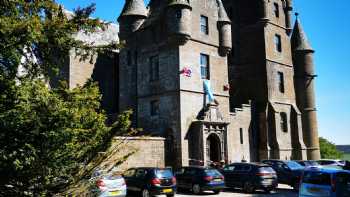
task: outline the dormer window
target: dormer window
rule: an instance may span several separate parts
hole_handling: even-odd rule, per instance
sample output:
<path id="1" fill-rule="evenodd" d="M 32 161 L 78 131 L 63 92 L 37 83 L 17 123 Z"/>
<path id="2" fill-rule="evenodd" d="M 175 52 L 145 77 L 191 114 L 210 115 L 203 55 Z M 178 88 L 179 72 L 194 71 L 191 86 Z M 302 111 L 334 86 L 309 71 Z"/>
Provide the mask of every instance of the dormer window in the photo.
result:
<path id="1" fill-rule="evenodd" d="M 273 6 L 273 10 L 276 18 L 279 18 L 280 13 L 279 12 L 279 4 L 278 3 L 274 3 Z"/>
<path id="2" fill-rule="evenodd" d="M 200 23 L 201 31 L 202 33 L 207 35 L 209 34 L 208 21 L 208 17 L 202 15 L 200 18 Z"/>

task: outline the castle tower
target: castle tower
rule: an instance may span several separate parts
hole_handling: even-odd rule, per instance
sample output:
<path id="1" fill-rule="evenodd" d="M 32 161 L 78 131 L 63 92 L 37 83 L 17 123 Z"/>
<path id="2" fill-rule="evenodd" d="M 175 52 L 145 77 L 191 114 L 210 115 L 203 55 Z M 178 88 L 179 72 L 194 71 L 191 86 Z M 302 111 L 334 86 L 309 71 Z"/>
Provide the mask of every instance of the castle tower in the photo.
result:
<path id="1" fill-rule="evenodd" d="M 187 42 L 191 37 L 191 28 L 192 14 L 191 16 L 192 6 L 190 5 L 190 1 L 186 0 L 168 0 L 166 17 L 167 23 L 167 27 L 169 38 L 170 40 L 175 42 L 179 44 L 183 44 Z"/>
<path id="2" fill-rule="evenodd" d="M 118 18 L 118 20 L 120 27 L 120 31 L 119 36 L 121 40 L 126 40 L 130 34 L 136 31 L 147 17 L 147 11 L 144 2 L 144 0 L 126 0 L 126 2 L 122 11 L 122 12 Z"/>
<path id="3" fill-rule="evenodd" d="M 256 0 L 252 1 L 240 0 L 231 1 L 225 0 L 224 4 L 226 8 L 230 12 L 229 16 L 233 24 L 233 52 L 230 58 L 229 70 L 231 110 L 236 107 L 251 100 L 253 105 L 252 135 L 251 148 L 252 152 L 257 152 L 254 160 L 273 159 L 305 159 L 306 155 L 305 147 L 302 134 L 301 113 L 296 105 L 296 100 L 294 86 L 294 73 L 290 40 L 290 14 L 292 10 L 292 0 Z"/>
<path id="4" fill-rule="evenodd" d="M 221 0 L 217 0 L 218 5 L 219 7 L 218 16 L 218 20 L 219 38 L 220 54 L 223 56 L 225 56 L 231 51 L 232 47 L 231 25 L 231 21 L 227 15 L 226 11 Z"/>
<path id="5" fill-rule="evenodd" d="M 316 160 L 320 159 L 320 154 L 318 133 L 315 97 L 314 85 L 316 74 L 315 76 L 313 56 L 314 52 L 300 23 L 299 19 L 297 19 L 294 28 L 291 41 L 293 53 L 293 57 L 295 76 L 295 89 L 297 101 L 297 105 L 302 113 L 303 135 L 306 147 L 307 147 L 307 155 L 309 160 Z"/>

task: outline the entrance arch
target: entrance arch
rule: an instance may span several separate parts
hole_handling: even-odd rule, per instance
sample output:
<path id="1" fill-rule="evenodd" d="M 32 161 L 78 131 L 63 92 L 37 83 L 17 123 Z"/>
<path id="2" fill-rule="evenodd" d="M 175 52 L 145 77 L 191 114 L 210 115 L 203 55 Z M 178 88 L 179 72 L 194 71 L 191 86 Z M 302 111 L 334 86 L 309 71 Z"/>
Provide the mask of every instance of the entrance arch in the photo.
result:
<path id="1" fill-rule="evenodd" d="M 218 135 L 214 134 L 210 134 L 207 139 L 207 158 L 212 162 L 219 162 L 222 160 L 221 149 L 221 140 Z"/>

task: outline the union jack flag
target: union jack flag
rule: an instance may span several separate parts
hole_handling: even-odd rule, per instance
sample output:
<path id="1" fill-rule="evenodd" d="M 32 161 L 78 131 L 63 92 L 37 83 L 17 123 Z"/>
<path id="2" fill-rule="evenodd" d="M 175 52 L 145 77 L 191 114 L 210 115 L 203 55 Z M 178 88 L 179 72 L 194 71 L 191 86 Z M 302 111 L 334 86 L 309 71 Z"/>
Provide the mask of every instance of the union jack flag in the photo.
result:
<path id="1" fill-rule="evenodd" d="M 191 77 L 192 75 L 192 70 L 189 68 L 186 67 L 184 68 L 180 71 L 180 74 L 182 74 L 187 77 Z"/>

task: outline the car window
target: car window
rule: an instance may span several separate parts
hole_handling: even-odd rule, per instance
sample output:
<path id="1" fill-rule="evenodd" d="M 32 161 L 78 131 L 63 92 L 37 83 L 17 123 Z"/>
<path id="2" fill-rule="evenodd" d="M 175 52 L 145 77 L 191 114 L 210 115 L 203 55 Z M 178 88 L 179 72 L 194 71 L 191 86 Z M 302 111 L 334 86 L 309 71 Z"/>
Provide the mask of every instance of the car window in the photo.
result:
<path id="1" fill-rule="evenodd" d="M 275 173 L 275 171 L 270 167 L 260 167 L 258 168 L 259 172 L 270 173 Z"/>
<path id="2" fill-rule="evenodd" d="M 292 161 L 287 161 L 286 165 L 291 169 L 294 170 L 298 170 L 303 169 L 305 168 L 296 162 Z"/>
<path id="3" fill-rule="evenodd" d="M 241 165 L 237 165 L 236 167 L 235 165 L 234 171 L 237 172 L 243 171 L 243 166 Z"/>
<path id="4" fill-rule="evenodd" d="M 175 175 L 183 175 L 185 171 L 185 169 L 183 168 L 179 169 L 175 172 Z"/>
<path id="5" fill-rule="evenodd" d="M 125 178 L 126 177 L 133 177 L 135 173 L 136 170 L 134 169 L 130 169 L 128 170 L 123 174 Z"/>
<path id="6" fill-rule="evenodd" d="M 246 165 L 243 167 L 243 171 L 247 172 L 251 171 L 252 167 L 250 165 Z"/>
<path id="7" fill-rule="evenodd" d="M 223 171 L 230 172 L 234 171 L 235 167 L 236 166 L 227 166 L 223 169 L 225 170 Z"/>
<path id="8" fill-rule="evenodd" d="M 304 171 L 303 182 L 303 183 L 319 185 L 331 185 L 331 175 L 328 173 L 315 171 L 306 171 L 305 173 Z"/>
<path id="9" fill-rule="evenodd" d="M 157 169 L 155 172 L 156 176 L 159 178 L 168 178 L 173 177 L 173 175 L 170 169 Z"/>
<path id="10" fill-rule="evenodd" d="M 221 173 L 214 169 L 208 169 L 206 170 L 205 171 L 206 175 L 211 176 L 221 176 Z"/>
<path id="11" fill-rule="evenodd" d="M 196 174 L 196 170 L 192 168 L 188 168 L 185 170 L 185 174 L 188 176 L 192 176 Z"/>
<path id="12" fill-rule="evenodd" d="M 146 174 L 146 170 L 144 169 L 137 169 L 136 172 L 136 177 L 139 178 L 143 178 Z"/>

